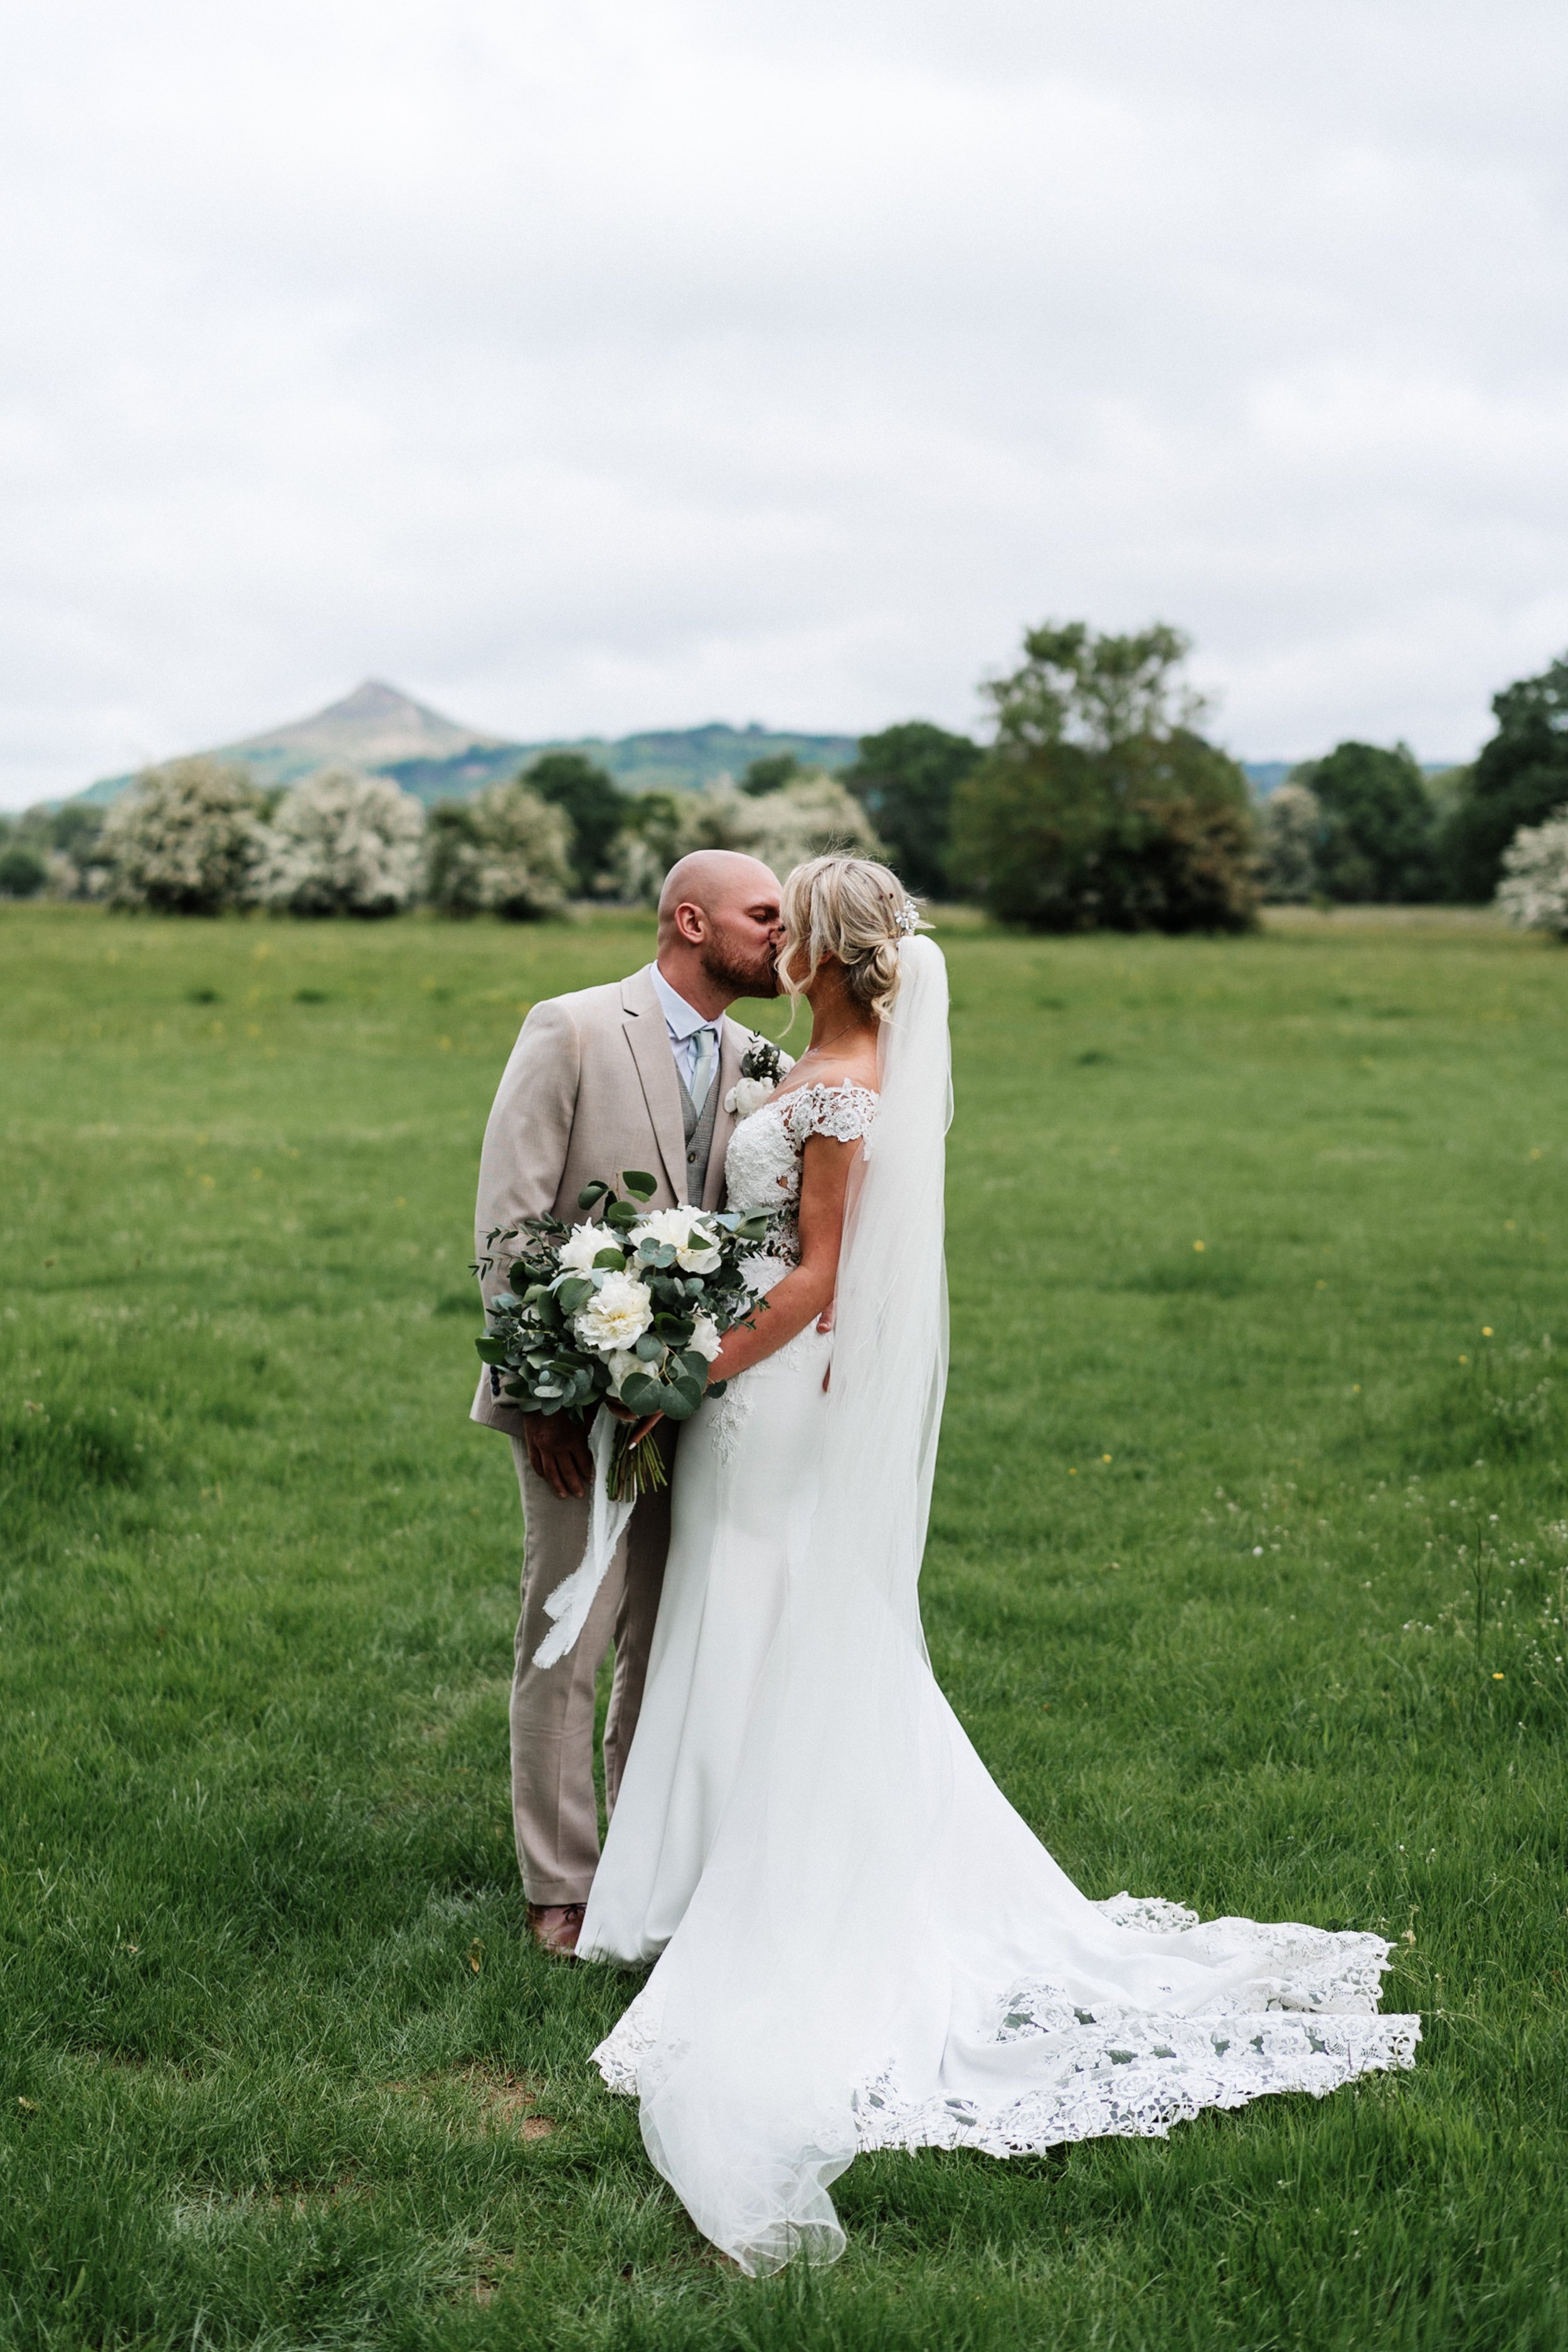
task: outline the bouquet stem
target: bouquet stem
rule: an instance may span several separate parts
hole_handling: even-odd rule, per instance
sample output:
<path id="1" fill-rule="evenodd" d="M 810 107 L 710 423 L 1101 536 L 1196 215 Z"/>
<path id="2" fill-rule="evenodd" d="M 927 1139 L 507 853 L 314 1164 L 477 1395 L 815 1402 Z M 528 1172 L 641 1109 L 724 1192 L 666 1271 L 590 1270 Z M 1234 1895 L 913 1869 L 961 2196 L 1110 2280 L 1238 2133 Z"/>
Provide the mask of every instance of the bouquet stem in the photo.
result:
<path id="1" fill-rule="evenodd" d="M 612 1500 L 626 1500 L 665 1486 L 668 1483 L 665 1465 L 654 1433 L 651 1432 L 637 1444 L 632 1444 L 630 1426 L 622 1423 L 618 1429 L 607 1478 L 608 1492 Z"/>

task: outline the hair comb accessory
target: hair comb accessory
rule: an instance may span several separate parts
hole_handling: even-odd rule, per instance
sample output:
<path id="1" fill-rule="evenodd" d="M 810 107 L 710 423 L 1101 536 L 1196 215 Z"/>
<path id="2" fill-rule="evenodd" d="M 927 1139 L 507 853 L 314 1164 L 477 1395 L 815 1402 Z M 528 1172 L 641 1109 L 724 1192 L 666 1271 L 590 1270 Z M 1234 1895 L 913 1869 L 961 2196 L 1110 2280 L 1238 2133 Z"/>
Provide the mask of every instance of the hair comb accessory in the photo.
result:
<path id="1" fill-rule="evenodd" d="M 900 934 L 906 938 L 912 936 L 919 926 L 921 919 L 917 904 L 911 898 L 906 897 L 894 917 L 895 926 Z"/>

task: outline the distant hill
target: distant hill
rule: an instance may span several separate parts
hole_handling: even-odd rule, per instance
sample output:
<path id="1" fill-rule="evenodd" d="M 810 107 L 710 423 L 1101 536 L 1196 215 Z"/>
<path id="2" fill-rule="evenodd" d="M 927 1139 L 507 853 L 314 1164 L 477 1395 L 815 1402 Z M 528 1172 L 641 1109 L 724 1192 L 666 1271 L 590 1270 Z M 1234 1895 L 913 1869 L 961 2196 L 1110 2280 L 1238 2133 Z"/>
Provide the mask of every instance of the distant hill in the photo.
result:
<path id="1" fill-rule="evenodd" d="M 1255 801 L 1263 801 L 1286 782 L 1300 761 L 1277 760 L 1265 761 L 1240 761 Z M 1437 778 L 1452 778 L 1462 763 L 1454 761 L 1421 762 L 1423 774 L 1430 784 Z M 1443 795 L 1440 791 L 1437 796 L 1441 809 Z"/>
<path id="2" fill-rule="evenodd" d="M 694 789 L 726 772 L 736 775 L 755 759 L 790 751 L 806 764 L 837 770 L 854 759 L 854 738 L 712 723 L 688 730 L 651 731 L 616 739 L 553 739 L 547 742 L 514 742 L 468 728 L 381 681 L 370 680 L 317 714 L 214 750 L 207 755 L 245 765 L 265 787 L 288 786 L 326 765 L 341 764 L 388 776 L 425 803 L 467 796 L 486 783 L 509 777 L 545 751 L 578 750 L 602 765 L 627 792 Z M 108 803 L 135 780 L 128 773 L 100 780 L 78 796 L 90 803 Z"/>

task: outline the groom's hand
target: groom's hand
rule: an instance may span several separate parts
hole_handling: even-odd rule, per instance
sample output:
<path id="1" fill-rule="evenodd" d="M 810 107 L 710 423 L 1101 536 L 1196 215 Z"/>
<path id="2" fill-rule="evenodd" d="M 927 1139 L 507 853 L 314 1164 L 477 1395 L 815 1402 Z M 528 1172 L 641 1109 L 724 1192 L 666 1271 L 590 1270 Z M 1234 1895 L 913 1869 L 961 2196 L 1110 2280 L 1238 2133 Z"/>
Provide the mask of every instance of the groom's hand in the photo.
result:
<path id="1" fill-rule="evenodd" d="M 550 1486 L 560 1500 L 580 1498 L 590 1490 L 594 1468 L 585 1435 L 580 1424 L 563 1414 L 523 1413 L 524 1440 L 531 1467 Z"/>

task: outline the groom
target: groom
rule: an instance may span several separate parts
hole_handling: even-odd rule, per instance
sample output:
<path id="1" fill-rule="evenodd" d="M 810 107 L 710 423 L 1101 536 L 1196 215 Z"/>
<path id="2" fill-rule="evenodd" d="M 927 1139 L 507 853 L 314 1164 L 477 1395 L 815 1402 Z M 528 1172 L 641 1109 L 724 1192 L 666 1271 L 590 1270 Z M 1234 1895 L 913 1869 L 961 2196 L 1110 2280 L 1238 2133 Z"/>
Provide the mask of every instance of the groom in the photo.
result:
<path id="1" fill-rule="evenodd" d="M 779 880 L 763 863 L 737 853 L 707 850 L 683 858 L 667 876 L 659 903 L 656 961 L 623 981 L 538 1003 L 527 1017 L 496 1096 L 483 1146 L 476 1207 L 476 1255 L 486 1255 L 488 1234 L 544 1213 L 580 1222 L 579 1190 L 596 1178 L 613 1183 L 624 1169 L 647 1171 L 658 1180 L 651 1205 L 719 1205 L 732 1117 L 723 1106 L 738 1076 L 747 1034 L 722 1016 L 737 997 L 776 995 L 775 958 L 781 936 Z M 592 1761 L 596 1669 L 613 1643 L 615 1665 L 603 1744 L 607 1803 L 612 1809 L 640 1707 L 669 1537 L 669 1490 L 643 1495 L 576 1645 L 549 1668 L 537 1668 L 532 1656 L 550 1628 L 544 1600 L 580 1562 L 586 1545 L 592 1467 L 584 1428 L 573 1419 L 522 1412 L 500 1394 L 497 1376 L 485 1372 L 470 1416 L 510 1436 L 525 1511 L 526 1542 L 510 1711 L 512 1791 L 516 1842 L 533 1934 L 547 1951 L 571 1953 L 600 1852 Z M 502 1287 L 499 1269 L 484 1286 Z"/>

